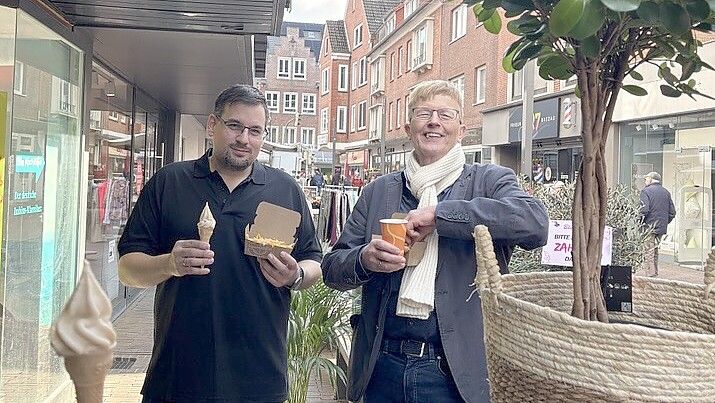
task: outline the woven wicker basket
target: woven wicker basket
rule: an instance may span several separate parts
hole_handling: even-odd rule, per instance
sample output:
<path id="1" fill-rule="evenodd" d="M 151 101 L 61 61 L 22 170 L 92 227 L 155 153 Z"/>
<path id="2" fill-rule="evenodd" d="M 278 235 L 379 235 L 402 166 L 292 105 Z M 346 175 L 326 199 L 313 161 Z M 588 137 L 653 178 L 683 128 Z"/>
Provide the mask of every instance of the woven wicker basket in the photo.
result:
<path id="1" fill-rule="evenodd" d="M 479 271 L 476 280 L 482 300 L 489 379 L 493 402 L 715 402 L 715 296 L 705 299 L 705 287 L 687 283 L 635 276 L 633 282 L 633 314 L 611 314 L 610 318 L 639 324 L 611 324 L 581 320 L 570 316 L 572 297 L 572 272 L 546 272 L 500 275 L 487 228 L 479 225 L 475 230 Z M 662 330 L 645 326 L 672 329 Z"/>

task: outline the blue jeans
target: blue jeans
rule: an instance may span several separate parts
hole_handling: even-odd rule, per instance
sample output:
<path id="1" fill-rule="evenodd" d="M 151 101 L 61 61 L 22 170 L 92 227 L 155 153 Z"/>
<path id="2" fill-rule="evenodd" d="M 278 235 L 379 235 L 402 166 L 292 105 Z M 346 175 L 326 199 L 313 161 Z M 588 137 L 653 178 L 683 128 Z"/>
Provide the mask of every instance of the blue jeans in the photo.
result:
<path id="1" fill-rule="evenodd" d="M 415 357 L 381 351 L 378 358 L 363 399 L 364 403 L 385 403 L 389 402 L 402 403 L 458 403 L 465 402 L 460 396 L 443 355 L 428 354 L 423 357 Z"/>

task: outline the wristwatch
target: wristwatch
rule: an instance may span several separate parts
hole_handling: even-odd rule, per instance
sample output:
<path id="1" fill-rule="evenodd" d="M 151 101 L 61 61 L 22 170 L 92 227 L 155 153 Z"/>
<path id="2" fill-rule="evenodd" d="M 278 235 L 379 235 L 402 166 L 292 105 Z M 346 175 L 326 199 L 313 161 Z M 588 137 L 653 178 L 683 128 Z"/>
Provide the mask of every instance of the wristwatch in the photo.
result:
<path id="1" fill-rule="evenodd" d="M 294 290 L 298 290 L 304 279 L 304 272 L 303 268 L 299 266 L 298 271 L 298 276 L 295 280 L 291 285 L 287 286 L 287 288 L 294 291 Z"/>

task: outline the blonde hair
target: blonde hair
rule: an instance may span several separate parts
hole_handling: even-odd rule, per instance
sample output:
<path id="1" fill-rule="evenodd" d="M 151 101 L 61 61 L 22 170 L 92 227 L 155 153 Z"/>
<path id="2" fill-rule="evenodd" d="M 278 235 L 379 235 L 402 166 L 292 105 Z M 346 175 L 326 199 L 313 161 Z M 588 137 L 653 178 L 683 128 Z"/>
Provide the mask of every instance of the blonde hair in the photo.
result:
<path id="1" fill-rule="evenodd" d="M 458 89 L 453 83 L 443 80 L 433 80 L 422 82 L 414 87 L 409 96 L 408 111 L 408 119 L 411 120 L 413 116 L 413 109 L 420 103 L 430 100 L 439 95 L 445 95 L 457 101 L 459 105 L 459 113 L 461 117 L 463 114 L 463 107 L 462 96 Z"/>

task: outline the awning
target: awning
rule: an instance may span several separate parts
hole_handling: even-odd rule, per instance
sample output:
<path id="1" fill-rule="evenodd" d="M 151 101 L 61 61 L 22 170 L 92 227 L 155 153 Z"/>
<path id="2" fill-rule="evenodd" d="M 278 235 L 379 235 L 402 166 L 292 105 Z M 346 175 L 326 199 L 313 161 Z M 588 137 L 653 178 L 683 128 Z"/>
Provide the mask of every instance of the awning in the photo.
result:
<path id="1" fill-rule="evenodd" d="M 64 1 L 50 1 L 58 10 L 62 12 L 73 25 L 81 27 L 90 27 L 117 28 L 182 32 L 233 34 L 248 34 L 279 35 L 285 8 L 290 5 L 290 0 L 131 0 L 68 0 Z"/>

